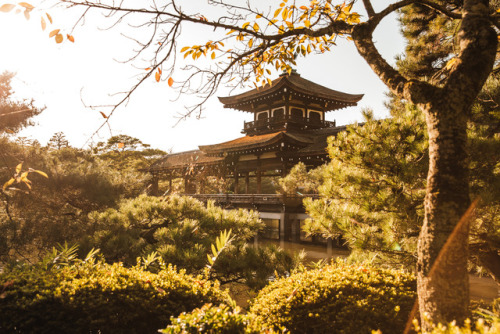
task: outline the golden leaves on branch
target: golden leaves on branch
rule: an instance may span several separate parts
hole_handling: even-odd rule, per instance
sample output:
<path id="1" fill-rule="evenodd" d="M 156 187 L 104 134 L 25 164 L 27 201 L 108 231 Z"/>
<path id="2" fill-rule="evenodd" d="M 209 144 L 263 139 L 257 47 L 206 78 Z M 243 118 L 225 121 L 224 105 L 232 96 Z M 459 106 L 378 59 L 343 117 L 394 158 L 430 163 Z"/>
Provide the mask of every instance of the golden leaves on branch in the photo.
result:
<path id="1" fill-rule="evenodd" d="M 15 183 L 19 184 L 23 184 L 29 189 L 31 189 L 32 182 L 28 179 L 28 175 L 31 173 L 36 173 L 48 179 L 48 175 L 44 172 L 39 170 L 37 170 L 30 168 L 27 170 L 23 172 L 22 169 L 23 163 L 20 163 L 16 166 L 14 176 L 10 178 L 7 182 L 5 182 L 2 188 L 2 191 L 6 191 L 8 189 Z"/>
<path id="2" fill-rule="evenodd" d="M 17 4 L 4 4 L 0 6 L 0 12 L 2 12 L 6 13 L 12 11 L 15 7 L 21 7 L 16 9 L 16 14 L 23 12 L 24 17 L 28 20 L 30 19 L 30 13 L 34 8 L 34 6 L 28 3 L 24 2 L 20 2 L 16 5 Z"/>
<path id="3" fill-rule="evenodd" d="M 183 47 L 180 51 L 184 58 L 190 57 L 195 61 L 203 56 L 222 61 L 226 58 L 233 62 L 239 54 L 238 66 L 250 68 L 255 76 L 255 84 L 270 85 L 272 81 L 267 78 L 272 73 L 270 69 L 291 73 L 293 65 L 296 65 L 296 56 L 306 56 L 313 52 L 322 53 L 330 51 L 330 47 L 335 46 L 337 37 L 346 37 L 339 33 L 330 33 L 319 36 L 315 36 L 313 32 L 317 32 L 335 22 L 343 22 L 351 26 L 358 24 L 361 19 L 360 15 L 352 11 L 354 1 L 348 0 L 335 5 L 332 0 L 310 0 L 307 5 L 296 6 L 294 1 L 281 0 L 275 10 L 271 10 L 269 16 L 256 11 L 254 21 L 242 22 L 239 28 L 228 29 L 225 39 L 231 38 L 239 46 L 234 49 L 224 49 L 223 43 L 219 41 L 209 41 L 204 44 Z M 279 35 L 283 35 L 280 39 Z"/>
<path id="4" fill-rule="evenodd" d="M 0 12 L 6 13 L 11 11 L 18 6 L 16 13 L 21 13 L 22 11 L 24 16 L 28 21 L 32 15 L 30 13 L 36 8 L 29 3 L 25 2 L 20 2 L 16 4 L 4 4 L 0 6 Z M 49 34 L 49 38 L 54 37 L 55 43 L 62 43 L 64 39 L 63 35 L 59 33 L 61 29 L 54 29 Z M 40 18 L 40 22 L 42 31 L 45 31 L 47 27 L 47 22 L 43 14 Z M 50 24 L 52 24 L 53 20 L 49 13 L 45 13 L 45 15 Z M 74 43 L 75 40 L 73 36 L 69 34 L 66 34 L 68 40 Z"/>
<path id="5" fill-rule="evenodd" d="M 3 12 L 9 12 L 17 6 L 13 4 L 5 4 L 1 6 L 0 7 L 0 11 Z"/>

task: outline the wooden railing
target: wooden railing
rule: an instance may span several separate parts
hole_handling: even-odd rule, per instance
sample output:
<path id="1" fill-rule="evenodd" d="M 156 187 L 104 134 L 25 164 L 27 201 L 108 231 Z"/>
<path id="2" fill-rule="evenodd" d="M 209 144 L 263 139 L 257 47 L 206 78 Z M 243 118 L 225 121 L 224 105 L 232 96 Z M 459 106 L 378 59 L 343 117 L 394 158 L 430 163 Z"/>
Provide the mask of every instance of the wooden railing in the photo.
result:
<path id="1" fill-rule="evenodd" d="M 269 127 L 273 127 L 281 125 L 285 123 L 297 124 L 302 125 L 320 128 L 331 128 L 336 126 L 336 123 L 331 121 L 325 121 L 311 118 L 299 117 L 293 117 L 286 115 L 288 116 L 280 116 L 267 118 L 249 122 L 244 122 L 244 131 L 253 131 Z"/>
<path id="2" fill-rule="evenodd" d="M 316 194 L 293 195 L 273 194 L 185 194 L 187 195 L 205 202 L 206 201 L 211 200 L 217 203 L 236 204 L 283 204 L 292 203 L 301 204 L 303 199 L 307 197 L 310 197 L 315 199 L 320 197 Z"/>

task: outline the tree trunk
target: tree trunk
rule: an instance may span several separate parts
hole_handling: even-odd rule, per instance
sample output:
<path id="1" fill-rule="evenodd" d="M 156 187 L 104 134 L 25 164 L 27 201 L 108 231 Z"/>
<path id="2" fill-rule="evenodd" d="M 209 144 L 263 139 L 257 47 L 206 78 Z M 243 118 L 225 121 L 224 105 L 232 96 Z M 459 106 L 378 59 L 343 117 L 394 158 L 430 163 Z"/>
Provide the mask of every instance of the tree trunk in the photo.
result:
<path id="1" fill-rule="evenodd" d="M 437 103 L 425 111 L 429 137 L 429 167 L 425 203 L 425 218 L 419 237 L 417 270 L 419 305 L 422 322 L 427 316 L 430 322 L 436 323 L 454 320 L 461 322 L 468 317 L 469 293 L 467 269 L 468 247 L 468 222 L 464 222 L 453 232 L 470 204 L 468 181 L 468 172 L 466 146 L 466 137 L 467 114 L 464 109 L 470 106 L 460 104 L 460 98 L 454 104 L 437 95 L 434 99 Z M 424 328 L 428 327 L 423 322 Z"/>
<path id="2" fill-rule="evenodd" d="M 466 128 L 470 107 L 492 70 L 497 48 L 497 36 L 489 17 L 490 12 L 488 0 L 463 0 L 462 19 L 455 44 L 459 46 L 460 52 L 440 73 L 441 82 L 431 82 L 407 78 L 388 64 L 375 47 L 372 34 L 380 19 L 376 14 L 365 23 L 358 24 L 353 28 L 352 37 L 359 52 L 378 76 L 394 94 L 415 104 L 425 113 L 429 137 L 429 167 L 425 203 L 425 217 L 418 244 L 417 281 L 421 319 L 424 320 L 427 315 L 429 321 L 435 323 L 445 323 L 453 320 L 462 321 L 468 316 L 469 295 L 467 270 L 468 242 L 468 223 L 458 224 L 470 204 L 468 193 L 468 173 L 466 143 Z M 423 329 L 428 331 L 430 322 L 422 321 Z M 445 245 L 445 252 L 439 254 Z M 444 1 L 437 2 L 445 6 Z"/>
<path id="3" fill-rule="evenodd" d="M 469 219 L 463 216 L 470 204 L 466 143 L 467 139 L 466 128 L 471 106 L 491 71 L 495 57 L 497 40 L 496 35 L 488 19 L 488 0 L 465 0 L 461 25 L 457 36 L 461 51 L 441 89 L 437 84 L 431 89 L 409 93 L 425 114 L 429 137 L 429 167 L 426 190 L 424 223 L 418 240 L 417 283 L 420 313 L 424 330 L 429 330 L 429 323 L 444 323 L 454 320 L 461 322 L 468 317 L 469 291 L 467 270 Z"/>

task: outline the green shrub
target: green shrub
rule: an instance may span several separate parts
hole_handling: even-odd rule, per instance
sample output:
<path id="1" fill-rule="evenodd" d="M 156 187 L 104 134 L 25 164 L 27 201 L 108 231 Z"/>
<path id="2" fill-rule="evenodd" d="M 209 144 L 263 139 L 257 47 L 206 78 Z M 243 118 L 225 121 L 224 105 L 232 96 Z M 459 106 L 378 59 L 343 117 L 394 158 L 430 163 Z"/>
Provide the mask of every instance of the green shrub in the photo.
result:
<path id="1" fill-rule="evenodd" d="M 216 284 L 197 277 L 187 275 L 170 266 L 156 274 L 146 271 L 140 267 L 126 268 L 119 263 L 112 264 L 96 263 L 91 261 L 48 270 L 37 268 L 25 268 L 6 273 L 0 275 L 0 332 L 15 333 L 99 333 L 153 333 L 169 324 L 170 318 L 208 303 L 228 302 L 229 298 L 226 293 L 221 291 Z"/>
<path id="2" fill-rule="evenodd" d="M 400 333 L 404 327 L 414 302 L 416 294 L 416 279 L 410 274 L 395 270 L 387 270 L 366 266 L 350 266 L 339 262 L 319 269 L 294 274 L 289 277 L 279 279 L 263 289 L 253 301 L 249 312 L 255 315 L 257 320 L 278 331 L 286 329 L 293 333 L 369 333 L 373 330 L 380 329 L 384 334 L 395 333 Z"/>
<path id="3" fill-rule="evenodd" d="M 222 304 L 217 307 L 211 304 L 207 304 L 202 307 L 196 309 L 189 313 L 183 313 L 177 318 L 172 318 L 171 324 L 161 333 L 172 334 L 193 334 L 202 333 L 225 334 L 256 334 L 262 331 L 258 329 L 252 329 L 250 316 L 240 313 L 240 310 L 237 306 L 233 311 L 229 306 Z"/>
<path id="4" fill-rule="evenodd" d="M 446 326 L 440 324 L 436 326 L 430 331 L 422 332 L 416 323 L 417 333 L 422 334 L 486 334 L 500 334 L 500 320 L 498 319 L 494 320 L 491 325 L 486 324 L 483 319 L 479 319 L 473 324 L 468 319 L 462 328 L 453 323 Z"/>

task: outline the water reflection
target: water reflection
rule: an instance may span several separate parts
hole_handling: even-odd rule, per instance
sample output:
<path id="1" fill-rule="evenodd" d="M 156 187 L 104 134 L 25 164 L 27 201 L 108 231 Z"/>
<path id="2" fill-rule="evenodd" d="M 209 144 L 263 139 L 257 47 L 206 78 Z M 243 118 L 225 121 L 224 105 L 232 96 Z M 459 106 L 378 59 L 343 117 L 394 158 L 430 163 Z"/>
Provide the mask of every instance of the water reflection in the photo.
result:
<path id="1" fill-rule="evenodd" d="M 268 245 L 272 244 L 280 247 L 291 254 L 294 255 L 302 251 L 302 250 L 306 252 L 305 260 L 310 261 L 317 261 L 323 259 L 338 258 L 336 257 L 345 258 L 350 254 L 349 250 L 341 248 L 333 248 L 327 249 L 327 245 L 317 245 L 306 243 L 298 243 L 294 242 L 273 240 L 259 238 L 258 245 Z"/>

